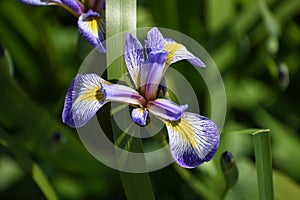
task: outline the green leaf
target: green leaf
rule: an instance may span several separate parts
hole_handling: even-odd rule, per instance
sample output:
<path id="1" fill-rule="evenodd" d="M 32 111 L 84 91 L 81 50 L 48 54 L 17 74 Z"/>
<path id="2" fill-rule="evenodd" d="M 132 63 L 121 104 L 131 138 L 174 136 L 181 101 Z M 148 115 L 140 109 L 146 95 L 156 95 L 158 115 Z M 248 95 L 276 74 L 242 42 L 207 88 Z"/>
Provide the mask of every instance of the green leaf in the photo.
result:
<path id="1" fill-rule="evenodd" d="M 256 166 L 257 170 L 258 185 L 259 199 L 262 200 L 270 200 L 274 199 L 273 183 L 272 164 L 271 148 L 270 141 L 270 134 L 267 132 L 261 132 L 253 134 L 253 138 L 255 155 Z"/>

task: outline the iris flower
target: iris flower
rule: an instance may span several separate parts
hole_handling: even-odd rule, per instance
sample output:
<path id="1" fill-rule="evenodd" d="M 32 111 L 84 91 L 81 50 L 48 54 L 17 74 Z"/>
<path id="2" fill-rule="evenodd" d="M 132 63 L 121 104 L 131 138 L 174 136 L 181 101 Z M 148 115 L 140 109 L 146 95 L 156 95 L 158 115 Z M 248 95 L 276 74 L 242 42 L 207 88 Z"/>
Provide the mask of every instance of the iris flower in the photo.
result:
<path id="1" fill-rule="evenodd" d="M 172 101 L 163 97 L 160 93 L 162 88 L 166 94 L 166 88 L 161 86 L 166 71 L 169 65 L 177 61 L 185 59 L 194 65 L 201 67 L 205 67 L 204 63 L 190 52 L 181 44 L 169 39 L 164 38 L 157 28 L 153 28 L 148 33 L 145 43 L 146 51 L 146 60 L 144 57 L 144 49 L 138 39 L 129 33 L 126 34 L 125 50 L 124 55 L 129 74 L 135 87 L 134 89 L 124 85 L 111 83 L 94 74 L 78 74 L 71 83 L 66 96 L 62 116 L 63 122 L 72 127 L 81 127 L 87 123 L 106 102 L 119 102 L 128 104 L 133 107 L 131 114 L 132 121 L 141 126 L 147 125 L 147 118 L 150 113 L 163 121 L 167 129 L 170 148 L 173 157 L 176 162 L 183 167 L 192 168 L 197 166 L 211 159 L 215 153 L 219 145 L 219 132 L 217 127 L 214 122 L 205 117 L 195 113 L 186 112 L 188 105 L 179 105 Z"/>
<path id="2" fill-rule="evenodd" d="M 80 33 L 90 44 L 101 52 L 105 52 L 105 48 L 103 46 L 101 42 L 105 40 L 105 15 L 104 11 L 105 7 L 105 0 L 20 0 L 21 2 L 32 5 L 38 6 L 57 5 L 62 7 L 69 11 L 73 14 L 78 18 L 78 28 Z"/>

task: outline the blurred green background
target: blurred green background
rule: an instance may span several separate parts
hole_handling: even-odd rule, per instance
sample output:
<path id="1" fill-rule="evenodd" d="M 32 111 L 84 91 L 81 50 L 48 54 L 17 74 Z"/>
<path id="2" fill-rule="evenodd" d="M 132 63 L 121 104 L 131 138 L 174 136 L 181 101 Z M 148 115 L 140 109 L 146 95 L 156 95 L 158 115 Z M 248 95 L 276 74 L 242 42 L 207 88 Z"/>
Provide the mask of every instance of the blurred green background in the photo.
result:
<path id="1" fill-rule="evenodd" d="M 229 195 L 229 199 L 257 199 L 257 189 L 254 154 L 251 135 L 237 133 L 240 130 L 254 128 L 267 128 L 271 129 L 275 199 L 294 199 L 300 195 L 300 108 L 299 104 L 300 66 L 300 0 L 269 0 L 265 1 L 241 0 L 163 0 L 138 0 L 137 15 L 138 27 L 155 26 L 177 30 L 195 39 L 207 50 L 219 68 L 225 85 L 227 97 L 227 116 L 221 139 L 221 146 L 215 158 L 217 163 L 223 151 L 228 150 L 233 154 L 240 174 L 238 182 Z M 0 0 L 0 42 L 5 50 L 1 50 L 0 79 L 0 199 L 44 199 L 43 188 L 48 187 L 42 180 L 49 179 L 49 183 L 60 199 L 126 199 L 118 172 L 105 166 L 91 156 L 78 138 L 76 130 L 68 127 L 61 122 L 61 112 L 66 92 L 82 61 L 82 56 L 78 47 L 77 19 L 60 7 L 36 7 L 25 5 L 17 1 L 7 0 Z M 216 170 L 208 163 L 199 169 L 191 170 L 194 179 L 184 179 L 172 165 L 149 174 L 156 199 L 202 199 L 194 186 L 199 183 L 206 184 L 213 191 L 221 195 L 224 181 L 215 184 L 207 177 L 213 177 Z M 209 115 L 209 97 L 205 97 L 205 89 L 192 76 L 188 78 L 202 94 L 204 115 Z M 187 64 L 183 62 L 173 67 L 183 71 L 181 66 Z M 38 166 L 38 175 L 31 170 L 33 166 Z M 9 52 L 11 64 L 7 64 L 6 56 Z"/>

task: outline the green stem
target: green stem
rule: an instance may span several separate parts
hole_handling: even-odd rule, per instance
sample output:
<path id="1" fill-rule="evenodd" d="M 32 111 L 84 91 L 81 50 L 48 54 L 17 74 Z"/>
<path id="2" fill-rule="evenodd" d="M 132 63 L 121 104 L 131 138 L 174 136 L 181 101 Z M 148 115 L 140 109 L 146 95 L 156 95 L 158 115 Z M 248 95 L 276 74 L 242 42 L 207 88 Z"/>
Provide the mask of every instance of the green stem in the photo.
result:
<path id="1" fill-rule="evenodd" d="M 133 34 L 135 34 L 136 24 L 136 0 L 110 0 L 106 2 L 106 38 L 107 36 L 106 44 L 107 56 L 106 54 L 107 62 L 107 74 L 108 80 L 120 80 L 127 70 L 126 66 L 123 59 L 124 43 L 124 34 L 120 34 L 125 31 L 129 31 Z M 120 171 L 120 175 L 126 196 L 128 200 L 137 199 L 147 199 L 151 200 L 155 198 L 153 193 L 149 175 L 148 173 L 127 173 Z M 138 138 L 131 139 L 127 140 L 127 144 L 124 150 L 125 151 L 143 152 L 142 140 Z M 124 138 L 124 133 L 119 130 L 112 117 L 112 130 L 115 140 L 119 143 Z M 126 152 L 120 158 L 126 162 Z M 131 163 L 133 165 L 140 164 L 142 163 Z M 118 163 L 122 164 L 119 159 Z M 128 117 L 127 115 L 123 117 Z"/>

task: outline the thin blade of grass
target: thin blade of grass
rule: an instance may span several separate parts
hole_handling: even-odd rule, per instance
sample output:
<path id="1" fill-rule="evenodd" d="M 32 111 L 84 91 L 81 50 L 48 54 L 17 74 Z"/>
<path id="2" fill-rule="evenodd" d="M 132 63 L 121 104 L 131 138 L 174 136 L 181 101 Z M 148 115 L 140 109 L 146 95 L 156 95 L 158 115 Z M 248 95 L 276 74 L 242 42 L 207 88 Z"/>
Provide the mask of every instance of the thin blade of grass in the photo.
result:
<path id="1" fill-rule="evenodd" d="M 271 153 L 270 136 L 269 132 L 259 132 L 261 133 L 253 134 L 253 141 L 254 145 L 255 157 L 257 171 L 258 185 L 259 199 L 262 200 L 270 200 L 274 199 L 273 183 L 272 170 L 272 160 Z"/>

